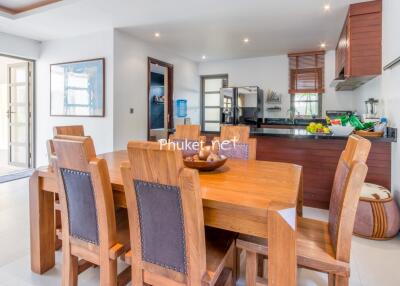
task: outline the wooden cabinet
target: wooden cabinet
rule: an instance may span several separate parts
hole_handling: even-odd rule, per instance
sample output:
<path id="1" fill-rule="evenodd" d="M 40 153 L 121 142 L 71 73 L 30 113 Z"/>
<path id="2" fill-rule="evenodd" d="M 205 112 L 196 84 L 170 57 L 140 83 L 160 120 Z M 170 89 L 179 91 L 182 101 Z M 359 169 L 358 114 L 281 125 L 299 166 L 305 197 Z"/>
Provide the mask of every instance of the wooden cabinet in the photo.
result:
<path id="1" fill-rule="evenodd" d="M 359 3 L 350 5 L 349 9 L 336 49 L 336 77 L 341 80 L 335 82 L 336 90 L 353 90 L 374 77 L 381 74 L 382 70 L 382 0 Z"/>
<path id="2" fill-rule="evenodd" d="M 336 50 L 336 76 L 337 78 L 349 76 L 349 72 L 346 70 L 346 66 L 348 70 L 349 65 L 347 64 L 346 63 L 347 55 L 349 54 L 348 49 L 349 45 L 347 45 L 348 18 L 346 18 L 346 21 L 342 29 L 339 40 Z"/>

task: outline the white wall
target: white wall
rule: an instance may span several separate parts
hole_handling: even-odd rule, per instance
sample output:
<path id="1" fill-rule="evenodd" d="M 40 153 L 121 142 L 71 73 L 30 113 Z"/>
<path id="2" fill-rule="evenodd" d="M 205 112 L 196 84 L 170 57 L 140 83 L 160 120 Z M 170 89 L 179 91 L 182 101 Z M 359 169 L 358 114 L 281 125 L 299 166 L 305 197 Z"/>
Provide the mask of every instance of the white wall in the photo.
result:
<path id="1" fill-rule="evenodd" d="M 196 63 L 181 57 L 177 56 L 170 52 L 150 45 L 136 39 L 122 31 L 115 30 L 114 35 L 114 92 L 115 96 L 114 101 L 114 149 L 121 149 L 125 148 L 128 141 L 132 139 L 147 140 L 147 61 L 149 56 L 174 65 L 174 100 L 179 99 L 188 99 L 188 116 L 192 118 L 192 123 L 199 123 L 199 93 L 200 85 Z M 134 108 L 134 114 L 129 113 L 129 108 Z"/>
<path id="2" fill-rule="evenodd" d="M 0 54 L 20 57 L 30 59 L 38 59 L 40 52 L 40 42 L 8 34 L 2 33 L 0 31 Z"/>
<path id="3" fill-rule="evenodd" d="M 383 72 L 382 76 L 376 78 L 354 91 L 355 96 L 357 100 L 357 108 L 361 113 L 365 113 L 364 101 L 372 96 L 380 100 L 379 109 L 389 120 L 389 124 L 393 127 L 400 128 L 400 64 L 391 69 Z M 385 0 L 383 3 L 383 66 L 400 56 L 400 39 L 398 36 L 398 29 L 400 26 L 400 18 L 398 14 L 400 10 L 400 1 L 396 0 Z M 400 204 L 400 148 L 399 143 L 392 143 L 392 191 Z"/>
<path id="4" fill-rule="evenodd" d="M 265 91 L 270 89 L 282 94 L 282 112 L 267 112 L 266 117 L 287 117 L 287 111 L 290 107 L 290 96 L 288 93 L 289 78 L 288 73 L 288 58 L 286 54 L 277 56 L 254 58 L 232 60 L 203 63 L 199 63 L 199 75 L 223 74 L 227 73 L 229 76 L 229 86 L 244 86 L 253 85 L 258 86 Z M 329 87 L 330 82 L 334 79 L 335 73 L 335 55 L 334 51 L 327 51 L 325 59 L 325 87 L 326 91 L 323 97 L 323 116 L 328 109 L 351 110 L 355 108 L 351 92 L 337 92 L 333 89 Z"/>
<path id="5" fill-rule="evenodd" d="M 113 30 L 88 35 L 72 38 L 43 42 L 41 46 L 41 51 L 39 60 L 37 61 L 36 112 L 36 165 L 38 166 L 47 164 L 46 140 L 52 137 L 52 126 L 63 125 L 84 124 L 85 132 L 93 137 L 95 143 L 96 151 L 100 153 L 108 152 L 113 150 L 113 43 Z M 101 118 L 69 117 L 50 117 L 50 64 L 72 61 L 91 59 L 105 57 L 106 78 L 105 103 L 106 108 L 105 117 Z"/>

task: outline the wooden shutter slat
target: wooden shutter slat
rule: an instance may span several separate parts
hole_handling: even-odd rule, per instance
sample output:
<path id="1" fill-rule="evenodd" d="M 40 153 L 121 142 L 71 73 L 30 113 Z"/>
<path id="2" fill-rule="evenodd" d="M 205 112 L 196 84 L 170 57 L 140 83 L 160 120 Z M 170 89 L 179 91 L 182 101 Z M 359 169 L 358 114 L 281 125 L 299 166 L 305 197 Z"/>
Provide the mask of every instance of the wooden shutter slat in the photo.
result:
<path id="1" fill-rule="evenodd" d="M 324 72 L 325 56 L 325 52 L 317 51 L 313 52 L 290 54 L 288 55 L 289 59 L 289 93 L 324 93 Z"/>

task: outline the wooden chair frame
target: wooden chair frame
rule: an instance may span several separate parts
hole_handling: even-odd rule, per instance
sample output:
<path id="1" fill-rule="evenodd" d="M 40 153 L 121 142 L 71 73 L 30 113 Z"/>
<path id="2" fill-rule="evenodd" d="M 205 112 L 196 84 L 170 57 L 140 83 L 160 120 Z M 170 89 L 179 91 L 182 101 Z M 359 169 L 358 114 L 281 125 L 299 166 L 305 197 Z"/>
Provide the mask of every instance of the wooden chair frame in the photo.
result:
<path id="1" fill-rule="evenodd" d="M 170 135 L 169 138 L 170 141 L 179 140 L 186 140 L 184 139 L 190 140 L 202 142 L 203 142 L 204 145 L 206 141 L 206 136 L 201 136 L 201 130 L 200 125 L 178 125 L 177 124 L 175 133 Z"/>
<path id="2" fill-rule="evenodd" d="M 71 125 L 69 126 L 55 126 L 53 129 L 53 136 L 61 135 L 78 136 L 85 136 L 84 129 L 83 125 Z"/>
<path id="3" fill-rule="evenodd" d="M 232 140 L 235 138 L 238 140 L 237 143 L 245 144 L 249 144 L 249 153 L 248 160 L 256 160 L 257 138 L 250 138 L 250 126 L 240 125 L 235 126 L 227 125 L 221 125 L 221 132 L 219 137 L 214 137 L 212 141 L 213 141 L 213 147 L 217 150 L 220 146 L 214 142 L 221 142 L 225 140 Z"/>
<path id="4" fill-rule="evenodd" d="M 84 129 L 83 125 L 71 125 L 69 126 L 55 126 L 53 129 L 53 137 L 63 138 L 61 136 L 85 136 Z M 55 201 L 54 205 L 55 211 L 55 220 L 56 232 L 61 230 L 62 226 L 61 219 L 61 206 L 60 206 L 58 194 L 55 194 Z M 49 169 L 53 170 L 53 161 L 55 160 L 55 156 L 54 147 L 52 141 L 48 139 L 47 144 L 47 149 L 49 165 Z M 62 245 L 62 241 L 56 234 L 55 243 L 55 250 L 61 249 Z"/>
<path id="5" fill-rule="evenodd" d="M 320 221 L 298 217 L 297 260 L 299 266 L 318 271 L 328 273 L 329 286 L 347 286 L 349 282 L 350 270 L 349 262 L 352 236 L 356 211 L 360 194 L 368 169 L 366 163 L 371 146 L 371 142 L 357 135 L 353 135 L 349 137 L 346 147 L 341 156 L 337 167 L 333 189 L 332 198 L 336 192 L 342 194 L 337 208 L 333 197 L 331 200 L 330 213 L 330 218 L 328 223 Z M 246 274 L 250 277 L 246 277 L 246 286 L 261 285 L 265 285 L 265 280 L 260 280 L 259 276 L 263 271 L 259 268 L 263 266 L 263 262 L 257 263 L 257 259 L 263 261 L 268 250 L 268 245 L 265 240 L 247 236 L 237 239 L 237 248 L 245 250 L 248 255 L 246 259 Z"/>
<path id="6" fill-rule="evenodd" d="M 61 234 L 63 243 L 63 267 L 62 269 L 64 286 L 73 286 L 77 285 L 79 264 L 78 257 L 95 265 L 100 266 L 100 285 L 117 285 L 117 258 L 126 252 L 125 246 L 117 241 L 117 230 L 113 196 L 107 164 L 105 160 L 96 157 L 93 142 L 90 137 L 78 137 L 74 136 L 74 138 L 64 139 L 54 139 L 52 143 L 55 151 L 57 155 L 54 161 L 58 178 L 58 182 L 61 211 L 62 225 L 69 226 L 68 208 L 66 194 L 60 168 L 66 168 L 90 173 L 92 182 L 97 212 L 99 241 L 98 245 L 75 238 L 71 236 L 68 227 L 64 227 Z M 129 268 L 124 270 L 121 276 L 119 285 L 128 283 L 130 271 Z"/>
<path id="7" fill-rule="evenodd" d="M 181 153 L 165 146 L 161 153 L 159 143 L 141 142 L 128 142 L 128 156 L 131 163 L 125 161 L 121 166 L 121 170 L 127 201 L 132 249 L 126 257 L 132 266 L 132 284 L 137 286 L 149 284 L 154 285 L 189 285 L 193 286 L 210 285 L 215 285 L 217 278 L 221 275 L 229 275 L 223 268 L 218 269 L 218 273 L 208 273 L 206 267 L 206 249 L 202 201 L 199 183 L 198 171 L 184 167 Z M 133 183 L 134 179 L 179 187 L 181 191 L 181 198 L 184 222 L 184 231 L 186 239 L 187 274 L 185 274 L 143 261 L 141 253 L 141 237 L 136 195 Z M 234 260 L 233 253 L 228 265 L 233 268 Z M 233 283 L 231 277 L 225 285 Z"/>

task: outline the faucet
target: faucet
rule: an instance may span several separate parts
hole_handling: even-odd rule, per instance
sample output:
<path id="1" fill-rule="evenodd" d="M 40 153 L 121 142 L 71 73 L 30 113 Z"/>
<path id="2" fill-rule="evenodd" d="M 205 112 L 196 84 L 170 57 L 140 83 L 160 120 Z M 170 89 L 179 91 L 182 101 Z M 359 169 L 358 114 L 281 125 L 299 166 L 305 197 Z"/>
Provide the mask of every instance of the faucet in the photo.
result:
<path id="1" fill-rule="evenodd" d="M 289 115 L 288 119 L 290 119 L 290 120 L 293 125 L 295 124 L 295 121 L 296 109 L 293 107 L 289 108 L 287 111 L 287 115 Z"/>

